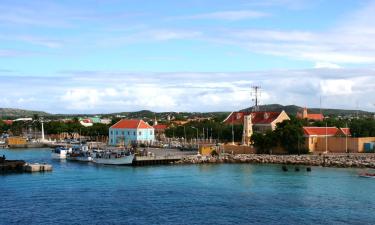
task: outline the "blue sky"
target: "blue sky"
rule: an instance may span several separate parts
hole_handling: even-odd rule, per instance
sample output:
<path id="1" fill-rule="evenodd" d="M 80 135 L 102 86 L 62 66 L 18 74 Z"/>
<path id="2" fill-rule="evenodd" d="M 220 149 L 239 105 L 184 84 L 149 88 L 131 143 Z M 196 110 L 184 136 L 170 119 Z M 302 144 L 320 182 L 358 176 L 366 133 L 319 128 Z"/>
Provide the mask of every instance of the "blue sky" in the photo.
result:
<path id="1" fill-rule="evenodd" d="M 0 80 L 3 84 L 0 90 L 0 107 L 11 107 L 42 110 L 55 113 L 95 113 L 139 110 L 144 109 L 159 111 L 231 111 L 247 107 L 252 104 L 250 97 L 250 87 L 255 84 L 263 86 L 261 103 L 295 104 L 318 108 L 320 95 L 323 100 L 323 107 L 346 108 L 356 108 L 357 102 L 361 109 L 375 111 L 375 85 L 374 81 L 375 43 L 375 1 L 337 0 L 272 0 L 266 1 L 244 0 L 192 0 L 188 1 L 100 0 L 33 1 L 3 0 L 0 5 Z"/>

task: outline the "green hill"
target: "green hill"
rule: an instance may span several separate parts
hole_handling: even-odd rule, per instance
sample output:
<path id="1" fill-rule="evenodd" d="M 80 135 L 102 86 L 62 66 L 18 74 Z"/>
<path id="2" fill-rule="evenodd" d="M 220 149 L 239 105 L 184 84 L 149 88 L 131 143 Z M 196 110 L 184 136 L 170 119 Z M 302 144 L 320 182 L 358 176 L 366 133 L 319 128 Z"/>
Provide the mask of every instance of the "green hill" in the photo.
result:
<path id="1" fill-rule="evenodd" d="M 271 111 L 280 112 L 283 110 L 289 115 L 296 115 L 297 113 L 298 112 L 303 110 L 303 107 L 298 106 L 294 105 L 287 105 L 285 106 L 277 104 L 270 104 L 268 105 L 262 105 L 259 107 L 261 112 L 262 111 Z M 331 116 L 329 115 L 338 116 L 353 116 L 357 114 L 361 116 L 366 115 L 372 115 L 373 113 L 365 111 L 359 110 L 355 110 L 335 109 L 322 109 L 322 113 L 326 116 Z M 308 112 L 311 113 L 319 113 L 320 109 L 318 108 L 308 108 Z M 253 109 L 253 107 L 252 107 L 241 110 L 242 111 L 248 111 Z"/>
<path id="2" fill-rule="evenodd" d="M 36 114 L 39 116 L 50 116 L 51 114 L 41 111 L 25 110 L 21 109 L 7 108 L 0 108 L 0 118 L 5 119 L 13 119 L 23 117 L 32 117 Z"/>

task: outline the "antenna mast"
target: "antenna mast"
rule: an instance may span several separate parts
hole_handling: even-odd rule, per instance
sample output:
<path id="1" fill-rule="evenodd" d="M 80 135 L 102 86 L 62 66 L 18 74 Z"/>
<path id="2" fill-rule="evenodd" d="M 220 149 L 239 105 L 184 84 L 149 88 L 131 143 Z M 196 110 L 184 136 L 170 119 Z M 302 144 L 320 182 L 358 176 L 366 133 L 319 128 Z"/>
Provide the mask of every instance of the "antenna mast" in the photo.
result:
<path id="1" fill-rule="evenodd" d="M 320 95 L 320 114 L 322 114 L 322 97 Z"/>
<path id="2" fill-rule="evenodd" d="M 259 111 L 259 101 L 261 94 L 260 90 L 261 88 L 260 86 L 254 85 L 253 87 L 252 85 L 252 90 L 251 94 L 252 100 L 254 103 L 253 111 L 255 112 Z"/>

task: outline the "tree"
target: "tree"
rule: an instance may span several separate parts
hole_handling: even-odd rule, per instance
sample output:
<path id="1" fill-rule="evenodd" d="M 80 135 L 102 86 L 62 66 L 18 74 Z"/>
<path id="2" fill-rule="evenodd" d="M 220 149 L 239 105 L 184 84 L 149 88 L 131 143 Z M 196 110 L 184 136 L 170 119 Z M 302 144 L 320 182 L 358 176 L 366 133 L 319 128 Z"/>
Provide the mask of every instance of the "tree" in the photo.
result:
<path id="1" fill-rule="evenodd" d="M 287 150 L 289 154 L 303 153 L 307 153 L 307 150 L 303 147 L 304 140 L 303 125 L 302 121 L 299 120 L 294 118 L 291 118 L 291 120 L 285 120 L 282 122 L 277 124 L 277 126 L 274 132 L 275 132 L 278 139 L 280 145 L 283 149 Z"/>
<path id="2" fill-rule="evenodd" d="M 277 147 L 279 142 L 278 139 L 278 138 L 274 132 L 270 130 L 269 132 L 268 130 L 265 134 L 259 133 L 255 133 L 251 136 L 251 140 L 255 147 L 256 147 L 257 153 L 258 154 L 270 154 L 272 149 L 272 148 Z"/>
<path id="3" fill-rule="evenodd" d="M 268 131 L 264 134 L 260 133 L 254 133 L 251 138 L 251 140 L 256 148 L 258 153 L 270 153 L 272 149 L 277 147 L 281 147 L 285 150 L 290 154 L 303 153 L 307 153 L 307 149 L 303 147 L 304 140 L 303 133 L 303 121 L 299 120 L 295 118 L 291 118 L 291 120 L 285 120 L 277 125 L 276 129 L 273 131 Z"/>
<path id="4" fill-rule="evenodd" d="M 349 125 L 350 130 L 353 137 L 374 137 L 375 135 L 375 120 L 371 119 L 354 119 L 356 120 L 352 120 Z"/>

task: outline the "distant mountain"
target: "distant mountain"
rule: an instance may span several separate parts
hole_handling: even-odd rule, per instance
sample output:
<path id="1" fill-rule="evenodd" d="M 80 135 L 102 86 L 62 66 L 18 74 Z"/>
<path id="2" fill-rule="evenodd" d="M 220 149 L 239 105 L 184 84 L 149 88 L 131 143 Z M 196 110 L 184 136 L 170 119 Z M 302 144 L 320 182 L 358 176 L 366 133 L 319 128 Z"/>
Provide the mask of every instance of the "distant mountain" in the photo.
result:
<path id="1" fill-rule="evenodd" d="M 50 116 L 51 114 L 41 111 L 25 110 L 21 109 L 9 108 L 0 108 L 0 118 L 7 119 L 11 119 L 23 117 L 34 117 L 32 116 L 36 114 L 39 116 Z"/>
<path id="2" fill-rule="evenodd" d="M 373 113 L 365 111 L 359 110 L 354 110 L 334 109 L 323 109 L 321 110 L 318 108 L 308 108 L 308 112 L 311 113 L 320 113 L 320 111 L 326 116 L 332 115 L 337 116 L 345 116 L 356 115 L 358 111 L 358 115 L 372 115 Z M 303 110 L 303 107 L 298 106 L 294 105 L 288 105 L 284 106 L 279 104 L 270 104 L 268 105 L 263 105 L 259 106 L 260 111 L 270 111 L 281 112 L 283 109 L 287 114 L 292 115 L 296 115 L 297 113 L 298 112 Z M 240 111 L 252 111 L 254 107 L 250 107 L 242 110 Z"/>
<path id="3" fill-rule="evenodd" d="M 117 116 L 132 119 L 138 118 L 143 119 L 147 121 L 152 120 L 156 117 L 160 120 L 167 120 L 169 116 L 170 119 L 183 120 L 198 117 L 208 117 L 217 118 L 218 120 L 222 120 L 226 118 L 230 112 L 161 112 L 153 112 L 149 110 L 144 110 L 132 112 L 124 112 L 105 114 L 52 114 L 41 111 L 36 111 L 19 109 L 9 108 L 0 108 L 0 119 L 13 119 L 23 117 L 32 117 L 36 114 L 40 116 L 51 118 L 68 118 L 79 117 L 92 116 L 96 115 L 104 117 L 113 117 Z M 274 111 L 279 112 L 283 110 L 290 115 L 296 115 L 298 111 L 300 111 L 304 108 L 299 106 L 293 105 L 288 105 L 284 106 L 279 104 L 270 104 L 268 105 L 261 105 L 260 108 L 261 111 Z M 326 116 L 334 115 L 335 116 L 352 116 L 357 115 L 357 110 L 331 109 L 322 109 L 323 114 Z M 315 108 L 308 108 L 308 113 L 319 113 L 321 109 Z M 361 116 L 366 115 L 373 115 L 373 113 L 360 110 L 358 110 L 358 114 Z M 249 107 L 240 111 L 252 111 L 254 107 Z"/>

